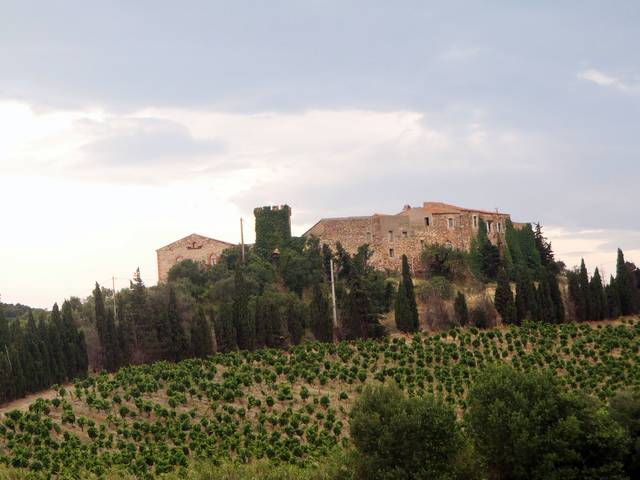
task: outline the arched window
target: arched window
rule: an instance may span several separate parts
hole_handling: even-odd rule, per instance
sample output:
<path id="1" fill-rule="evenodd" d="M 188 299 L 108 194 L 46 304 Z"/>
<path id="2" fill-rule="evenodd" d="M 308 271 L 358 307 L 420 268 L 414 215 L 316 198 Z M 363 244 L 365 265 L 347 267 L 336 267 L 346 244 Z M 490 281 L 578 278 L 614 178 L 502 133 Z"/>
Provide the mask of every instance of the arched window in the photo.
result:
<path id="1" fill-rule="evenodd" d="M 180 262 L 184 259 L 183 256 L 177 256 L 175 262 L 176 264 Z"/>
<path id="2" fill-rule="evenodd" d="M 212 253 L 209 258 L 209 264 L 210 266 L 214 266 L 217 262 L 217 258 L 216 254 Z"/>

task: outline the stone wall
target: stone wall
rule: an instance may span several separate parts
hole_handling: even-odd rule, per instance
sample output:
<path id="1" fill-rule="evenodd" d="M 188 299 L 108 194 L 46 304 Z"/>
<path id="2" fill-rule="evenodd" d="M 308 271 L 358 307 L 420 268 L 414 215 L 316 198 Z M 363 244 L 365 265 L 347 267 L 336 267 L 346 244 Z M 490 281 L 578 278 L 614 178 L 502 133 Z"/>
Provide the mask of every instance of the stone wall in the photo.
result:
<path id="1" fill-rule="evenodd" d="M 159 282 L 167 282 L 169 270 L 179 261 L 189 259 L 210 266 L 214 265 L 218 260 L 223 250 L 233 246 L 233 244 L 195 234 L 193 234 L 157 250 L 158 272 Z"/>
<path id="2" fill-rule="evenodd" d="M 484 220 L 490 228 L 488 235 L 493 244 L 503 240 L 509 214 L 468 209 L 443 204 L 426 202 L 423 207 L 405 207 L 402 212 L 395 215 L 383 215 L 377 214 L 369 216 L 322 219 L 305 234 L 318 236 L 321 242 L 330 245 L 333 249 L 338 241 L 351 253 L 355 253 L 360 245 L 368 243 L 372 250 L 371 264 L 378 269 L 399 270 L 401 267 L 401 258 L 403 254 L 407 255 L 411 267 L 415 270 L 420 268 L 420 255 L 425 245 L 434 244 L 449 245 L 453 248 L 469 251 L 472 239 L 477 235 L 480 219 Z"/>

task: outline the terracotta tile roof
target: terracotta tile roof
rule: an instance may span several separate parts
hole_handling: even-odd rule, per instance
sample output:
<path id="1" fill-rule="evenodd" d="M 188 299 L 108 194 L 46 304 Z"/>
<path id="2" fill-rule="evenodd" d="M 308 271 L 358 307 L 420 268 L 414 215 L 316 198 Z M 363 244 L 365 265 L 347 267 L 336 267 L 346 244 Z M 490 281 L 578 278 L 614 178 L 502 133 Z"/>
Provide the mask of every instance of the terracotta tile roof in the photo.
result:
<path id="1" fill-rule="evenodd" d="M 175 244 L 187 239 L 197 239 L 203 241 L 213 241 L 229 245 L 230 246 L 234 246 L 234 244 L 224 241 L 200 235 L 196 233 L 193 233 L 189 235 L 173 242 L 160 248 L 155 251 L 159 251 L 170 248 Z"/>

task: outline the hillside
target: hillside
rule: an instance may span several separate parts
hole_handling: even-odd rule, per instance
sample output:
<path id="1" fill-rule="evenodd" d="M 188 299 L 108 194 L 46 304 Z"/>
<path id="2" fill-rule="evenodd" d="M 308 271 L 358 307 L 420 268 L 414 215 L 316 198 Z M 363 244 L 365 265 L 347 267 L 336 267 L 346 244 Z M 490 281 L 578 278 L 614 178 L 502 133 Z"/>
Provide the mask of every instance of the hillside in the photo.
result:
<path id="1" fill-rule="evenodd" d="M 30 403 L 28 412 L 4 409 L 0 418 L 0 462 L 41 476 L 56 473 L 84 478 L 88 471 L 97 474 L 116 468 L 142 477 L 186 468 L 198 459 L 216 463 L 230 460 L 251 461 L 266 457 L 273 463 L 312 464 L 337 446 L 348 444 L 348 411 L 365 383 L 393 380 L 410 394 L 441 396 L 462 414 L 468 388 L 481 369 L 494 362 L 504 362 L 523 370 L 554 369 L 569 389 L 580 390 L 605 400 L 618 390 L 640 386 L 640 318 L 630 316 L 617 323 L 548 325 L 537 323 L 492 330 L 454 329 L 446 332 L 332 344 L 313 342 L 283 350 L 272 349 L 216 354 L 205 359 L 189 359 L 176 364 L 165 362 L 124 368 L 115 373 L 88 378 Z"/>

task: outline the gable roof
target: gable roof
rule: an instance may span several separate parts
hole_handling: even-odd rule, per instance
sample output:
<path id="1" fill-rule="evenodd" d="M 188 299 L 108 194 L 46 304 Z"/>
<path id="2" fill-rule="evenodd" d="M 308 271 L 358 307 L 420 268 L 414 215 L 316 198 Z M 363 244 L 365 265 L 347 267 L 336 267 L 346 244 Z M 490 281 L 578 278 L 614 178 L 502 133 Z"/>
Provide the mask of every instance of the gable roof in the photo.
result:
<path id="1" fill-rule="evenodd" d="M 168 249 L 176 244 L 184 241 L 189 239 L 194 240 L 206 241 L 208 242 L 212 241 L 228 245 L 229 246 L 235 246 L 235 244 L 205 236 L 195 233 L 191 234 L 187 236 L 175 241 L 156 250 L 156 251 L 160 251 Z"/>

